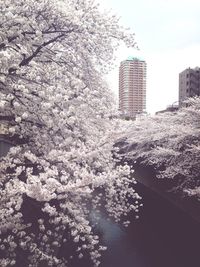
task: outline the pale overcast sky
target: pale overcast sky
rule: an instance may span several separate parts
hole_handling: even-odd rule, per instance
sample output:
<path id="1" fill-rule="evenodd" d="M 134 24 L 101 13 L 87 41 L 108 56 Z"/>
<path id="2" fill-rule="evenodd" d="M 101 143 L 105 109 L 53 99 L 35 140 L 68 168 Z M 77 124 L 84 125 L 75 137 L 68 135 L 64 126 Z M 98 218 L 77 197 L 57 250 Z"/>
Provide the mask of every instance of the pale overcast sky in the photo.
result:
<path id="1" fill-rule="evenodd" d="M 112 71 L 108 77 L 109 84 L 114 92 L 118 95 L 118 69 L 120 61 L 124 60 L 129 56 L 138 56 L 146 60 L 147 64 L 147 112 L 153 113 L 158 110 L 164 109 L 169 105 L 178 100 L 178 76 L 180 72 L 189 67 L 193 68 L 200 65 L 200 0 L 112 0 L 99 0 L 100 4 L 107 9 L 112 9 L 114 13 L 121 17 L 121 23 L 132 30 L 136 36 L 136 40 L 140 49 L 139 52 L 133 49 L 120 48 L 116 64 L 116 68 Z"/>

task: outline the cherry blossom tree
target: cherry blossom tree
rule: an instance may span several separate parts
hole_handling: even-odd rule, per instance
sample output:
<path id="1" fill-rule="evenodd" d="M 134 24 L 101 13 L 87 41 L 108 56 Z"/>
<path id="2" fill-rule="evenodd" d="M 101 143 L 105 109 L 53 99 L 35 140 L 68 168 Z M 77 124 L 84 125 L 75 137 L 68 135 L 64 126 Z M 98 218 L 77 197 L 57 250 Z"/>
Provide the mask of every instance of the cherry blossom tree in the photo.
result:
<path id="1" fill-rule="evenodd" d="M 185 101 L 185 106 L 175 112 L 167 112 L 158 114 L 154 116 L 145 117 L 132 123 L 127 124 L 127 129 L 123 135 L 120 149 L 126 160 L 139 162 L 145 166 L 152 166 L 156 171 L 158 178 L 165 178 L 177 180 L 175 190 L 190 196 L 200 196 L 200 181 L 199 177 L 200 169 L 200 129 L 199 125 L 200 111 L 200 97 L 195 98 L 191 98 Z"/>
<path id="2" fill-rule="evenodd" d="M 1 238 L 0 253 L 0 266 L 18 266 L 20 255 L 25 258 L 26 266 L 70 266 L 70 257 L 59 257 L 59 247 L 66 242 L 72 242 L 75 249 L 75 255 L 80 258 L 89 254 L 95 267 L 99 265 L 99 258 L 104 247 L 100 245 L 98 236 L 94 231 L 94 226 L 90 220 L 90 211 L 94 209 L 98 212 L 102 208 L 118 222 L 122 216 L 133 210 L 138 211 L 138 202 L 140 198 L 133 188 L 135 181 L 130 175 L 130 167 L 126 165 L 121 166 L 118 160 L 113 158 L 114 149 L 113 144 L 120 127 L 117 121 L 112 120 L 114 109 L 111 94 L 102 78 L 102 74 L 106 72 L 111 66 L 113 58 L 113 53 L 121 41 L 130 46 L 135 47 L 134 36 L 120 26 L 117 18 L 111 14 L 100 11 L 98 4 L 91 0 L 14 0 L 0 0 L 0 23 L 1 27 L 0 38 L 0 117 L 2 122 L 6 122 L 8 129 L 7 137 L 15 143 L 7 155 L 0 160 L 1 205 L 0 214 L 1 218 L 0 227 Z"/>

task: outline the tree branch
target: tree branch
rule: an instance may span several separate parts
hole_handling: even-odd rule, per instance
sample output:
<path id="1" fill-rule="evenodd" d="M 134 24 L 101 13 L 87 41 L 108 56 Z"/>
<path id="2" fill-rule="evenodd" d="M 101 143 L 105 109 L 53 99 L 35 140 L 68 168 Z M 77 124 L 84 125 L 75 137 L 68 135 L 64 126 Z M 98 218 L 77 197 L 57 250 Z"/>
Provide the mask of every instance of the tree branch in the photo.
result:
<path id="1" fill-rule="evenodd" d="M 54 38 L 49 40 L 50 41 L 45 42 L 34 51 L 32 55 L 22 60 L 20 64 L 19 63 L 20 68 L 22 66 L 28 65 L 31 60 L 35 57 L 37 56 L 37 55 L 42 49 L 43 48 L 48 45 L 55 42 L 56 41 L 60 38 L 64 36 L 64 34 L 61 34 L 59 35 Z"/>

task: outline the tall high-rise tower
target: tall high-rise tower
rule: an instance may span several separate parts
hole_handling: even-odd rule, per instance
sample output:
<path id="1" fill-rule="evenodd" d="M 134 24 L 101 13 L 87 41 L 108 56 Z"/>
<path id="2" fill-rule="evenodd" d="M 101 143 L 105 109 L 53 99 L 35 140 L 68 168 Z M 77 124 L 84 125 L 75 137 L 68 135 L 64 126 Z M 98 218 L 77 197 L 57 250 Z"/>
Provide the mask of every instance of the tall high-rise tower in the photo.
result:
<path id="1" fill-rule="evenodd" d="M 133 57 L 128 57 L 128 59 L 121 62 L 119 70 L 119 109 L 122 115 L 123 116 L 130 117 L 134 118 L 137 114 L 141 114 L 145 112 L 146 106 L 146 62 L 137 58 Z"/>

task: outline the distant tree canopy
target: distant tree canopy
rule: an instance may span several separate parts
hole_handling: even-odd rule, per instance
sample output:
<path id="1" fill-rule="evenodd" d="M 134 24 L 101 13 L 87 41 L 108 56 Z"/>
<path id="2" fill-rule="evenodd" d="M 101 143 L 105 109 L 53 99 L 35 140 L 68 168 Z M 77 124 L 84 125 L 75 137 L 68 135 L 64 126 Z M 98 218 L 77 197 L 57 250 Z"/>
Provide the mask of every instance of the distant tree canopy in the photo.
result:
<path id="1" fill-rule="evenodd" d="M 122 140 L 121 151 L 126 159 L 139 160 L 143 165 L 153 166 L 157 173 L 158 178 L 178 179 L 177 189 L 188 195 L 195 195 L 200 198 L 200 125 L 199 121 L 200 117 L 200 98 L 190 98 L 184 103 L 187 105 L 176 112 L 168 112 L 149 117 L 143 118 L 135 122 L 128 125 Z"/>
<path id="2" fill-rule="evenodd" d="M 94 1 L 86 0 L 26 0 L 0 0 L 0 119 L 7 122 L 9 138 L 18 140 L 7 156 L 2 158 L 0 162 L 0 182 L 1 186 L 0 195 L 0 231 L 1 235 L 0 256 L 0 266 L 21 266 L 19 259 L 22 254 L 26 265 L 30 267 L 43 266 L 45 262 L 50 266 L 70 266 L 71 255 L 59 258 L 58 253 L 59 247 L 65 242 L 71 241 L 74 245 L 74 255 L 81 258 L 88 253 L 96 267 L 100 264 L 99 258 L 104 247 L 99 244 L 99 238 L 93 231 L 93 224 L 89 218 L 91 209 L 99 210 L 102 205 L 107 213 L 117 221 L 131 210 L 138 210 L 138 195 L 133 188 L 134 179 L 130 178 L 130 169 L 127 165 L 121 166 L 113 160 L 113 141 L 119 127 L 117 123 L 110 118 L 114 109 L 110 92 L 102 79 L 102 74 L 110 68 L 113 57 L 113 52 L 121 41 L 127 45 L 134 47 L 135 43 L 133 35 L 128 33 L 120 26 L 116 17 L 108 13 L 100 12 L 98 5 Z"/>

